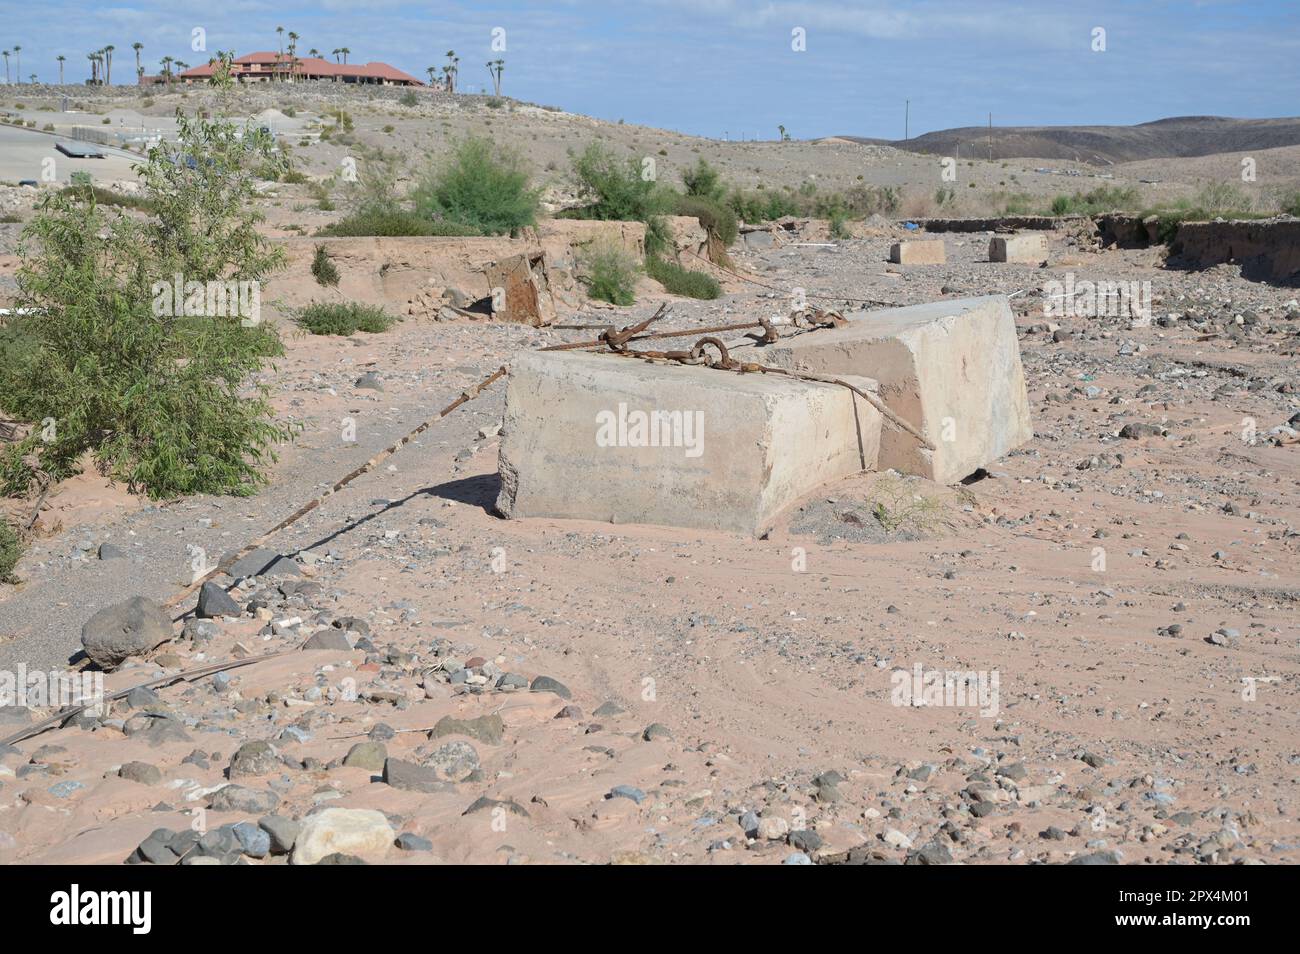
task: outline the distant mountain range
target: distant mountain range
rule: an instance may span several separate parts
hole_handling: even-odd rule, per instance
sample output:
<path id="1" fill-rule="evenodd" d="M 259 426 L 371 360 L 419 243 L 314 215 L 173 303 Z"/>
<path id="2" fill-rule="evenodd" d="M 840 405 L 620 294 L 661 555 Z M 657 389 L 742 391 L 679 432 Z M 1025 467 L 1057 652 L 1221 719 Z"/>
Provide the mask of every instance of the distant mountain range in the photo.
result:
<path id="1" fill-rule="evenodd" d="M 907 140 L 894 141 L 851 136 L 837 137 L 858 142 L 888 145 L 911 152 L 946 156 L 967 155 L 976 158 L 989 158 L 991 149 L 993 159 L 1022 158 L 1066 159 L 1100 165 L 1168 157 L 1192 157 L 1300 145 L 1300 118 L 1250 119 L 1204 116 L 1170 118 L 1131 126 L 1056 126 L 992 127 L 964 127 L 927 133 Z"/>

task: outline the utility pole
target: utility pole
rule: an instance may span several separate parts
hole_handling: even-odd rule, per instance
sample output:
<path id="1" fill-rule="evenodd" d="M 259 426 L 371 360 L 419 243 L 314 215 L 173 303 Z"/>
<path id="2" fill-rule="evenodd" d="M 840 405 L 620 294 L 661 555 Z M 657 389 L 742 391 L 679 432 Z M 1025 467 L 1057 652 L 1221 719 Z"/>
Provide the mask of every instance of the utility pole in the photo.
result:
<path id="1" fill-rule="evenodd" d="M 992 161 L 993 157 L 992 128 L 992 123 L 991 112 L 988 113 L 988 142 L 989 160 Z"/>
<path id="2" fill-rule="evenodd" d="M 910 138 L 910 99 L 905 101 L 905 141 Z"/>

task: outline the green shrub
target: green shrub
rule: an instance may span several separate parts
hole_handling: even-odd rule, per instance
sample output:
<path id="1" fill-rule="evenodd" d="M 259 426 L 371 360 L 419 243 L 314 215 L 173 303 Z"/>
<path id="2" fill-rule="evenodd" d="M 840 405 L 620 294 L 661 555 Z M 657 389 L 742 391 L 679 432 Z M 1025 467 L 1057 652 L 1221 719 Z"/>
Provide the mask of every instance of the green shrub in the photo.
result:
<path id="1" fill-rule="evenodd" d="M 720 173 L 701 156 L 694 166 L 682 174 L 683 182 L 688 196 L 710 199 L 720 204 L 725 198 L 726 186 L 721 182 Z"/>
<path id="2" fill-rule="evenodd" d="M 1282 212 L 1294 217 L 1300 217 L 1300 190 L 1296 190 L 1281 196 L 1279 201 L 1279 205 Z"/>
<path id="3" fill-rule="evenodd" d="M 844 240 L 853 237 L 846 226 L 846 216 L 842 211 L 836 210 L 831 213 L 829 220 L 829 236 L 838 240 Z"/>
<path id="4" fill-rule="evenodd" d="M 635 300 L 635 286 L 638 270 L 635 258 L 619 244 L 611 240 L 599 240 L 591 244 L 579 258 L 584 272 L 580 277 L 588 287 L 588 293 L 591 297 L 622 306 L 632 305 Z"/>
<path id="5" fill-rule="evenodd" d="M 398 99 L 399 104 L 406 107 L 413 107 L 417 105 L 419 101 L 417 94 L 410 90 L 406 90 Z"/>
<path id="6" fill-rule="evenodd" d="M 1032 197 L 1025 193 L 999 193 L 994 197 L 999 203 L 1001 214 L 1006 215 L 1028 215 L 1034 212 Z"/>
<path id="7" fill-rule="evenodd" d="M 1226 213 L 1247 212 L 1252 211 L 1253 201 L 1239 189 L 1227 183 L 1210 183 L 1202 188 L 1197 195 L 1197 205 L 1215 215 L 1222 215 Z"/>
<path id="8" fill-rule="evenodd" d="M 535 224 L 540 194 L 529 187 L 529 179 L 517 154 L 497 147 L 487 138 L 467 138 L 454 149 L 450 162 L 426 174 L 413 195 L 415 213 L 434 222 L 445 221 L 475 230 L 475 234 L 516 234 L 520 229 Z"/>
<path id="9" fill-rule="evenodd" d="M 735 213 L 732 209 L 711 198 L 694 195 L 677 197 L 675 213 L 679 215 L 696 217 L 713 238 L 720 242 L 724 249 L 735 242 L 738 232 L 738 225 Z"/>
<path id="10" fill-rule="evenodd" d="M 755 223 L 771 221 L 787 216 L 793 216 L 801 214 L 801 208 L 790 190 L 779 191 L 773 190 L 746 191 L 735 188 L 728 196 L 727 203 L 736 215 L 742 220 L 748 223 Z"/>
<path id="11" fill-rule="evenodd" d="M 0 514 L 0 583 L 13 582 L 13 571 L 21 552 L 20 540 L 17 533 L 10 525 L 4 516 Z"/>
<path id="12" fill-rule="evenodd" d="M 1140 195 L 1135 187 L 1124 187 L 1100 186 L 1086 193 L 1076 193 L 1069 197 L 1063 195 L 1055 197 L 1051 206 L 1052 213 L 1056 215 L 1076 214 L 1093 215 L 1134 209 L 1140 204 Z"/>
<path id="13" fill-rule="evenodd" d="M 380 333 L 389 329 L 398 319 L 377 306 L 350 302 L 346 303 L 314 303 L 301 310 L 295 317 L 296 323 L 313 334 L 349 336 L 358 331 L 370 333 Z"/>
<path id="14" fill-rule="evenodd" d="M 28 461 L 35 449 L 35 441 L 30 438 L 20 442 L 0 445 L 0 496 L 21 499 L 29 497 L 36 484 L 38 476 Z"/>
<path id="15" fill-rule="evenodd" d="M 340 279 L 339 272 L 330 255 L 327 246 L 319 243 L 315 248 L 311 271 L 318 284 L 325 286 L 337 286 Z"/>
<path id="16" fill-rule="evenodd" d="M 354 212 L 338 222 L 321 228 L 316 235 L 323 237 L 378 236 L 469 236 L 481 234 L 475 229 L 456 223 L 441 222 L 435 223 L 413 213 L 399 209 L 387 209 L 375 207 Z"/>
<path id="17" fill-rule="evenodd" d="M 85 200 L 91 200 L 100 205 L 122 207 L 147 212 L 152 209 L 152 203 L 146 195 L 127 195 L 94 185 L 87 181 L 74 181 L 72 185 L 67 186 L 61 191 L 66 194 L 70 193 L 79 195 Z"/>
<path id="18" fill-rule="evenodd" d="M 15 316 L 7 319 L 0 319 L 0 413 L 16 417 L 20 415 L 21 397 L 40 357 L 38 332 L 33 326 L 35 318 Z"/>
<path id="19" fill-rule="evenodd" d="M 35 357 L 26 376 L 4 401 L 24 420 L 50 423 L 50 433 L 33 446 L 41 468 L 54 477 L 70 474 L 87 451 L 109 475 L 156 498 L 196 493 L 247 494 L 266 481 L 262 468 L 293 429 L 274 424 L 265 386 L 250 382 L 269 358 L 283 351 L 272 327 L 235 316 L 201 316 L 162 297 L 177 274 L 186 282 L 260 282 L 282 264 L 283 254 L 258 233 L 252 164 L 270 155 L 270 137 L 249 129 L 241 140 L 231 124 L 190 118 L 177 111 L 179 146 L 164 142 L 138 168 L 152 212 L 146 219 L 108 211 L 80 189 L 44 196 L 20 243 L 19 306 L 41 316 L 21 329 L 32 336 Z"/>
<path id="20" fill-rule="evenodd" d="M 573 170 L 579 186 L 589 203 L 582 211 L 585 217 L 606 220 L 649 222 L 653 218 L 669 213 L 675 201 L 671 191 L 661 187 L 654 179 L 644 177 L 642 164 L 633 155 L 621 159 L 598 142 L 592 142 L 573 162 Z"/>
<path id="21" fill-rule="evenodd" d="M 660 283 L 670 293 L 698 299 L 715 299 L 721 296 L 721 287 L 715 279 L 705 273 L 686 269 L 678 264 L 654 255 L 648 255 L 646 261 L 646 270 L 648 275 Z"/>

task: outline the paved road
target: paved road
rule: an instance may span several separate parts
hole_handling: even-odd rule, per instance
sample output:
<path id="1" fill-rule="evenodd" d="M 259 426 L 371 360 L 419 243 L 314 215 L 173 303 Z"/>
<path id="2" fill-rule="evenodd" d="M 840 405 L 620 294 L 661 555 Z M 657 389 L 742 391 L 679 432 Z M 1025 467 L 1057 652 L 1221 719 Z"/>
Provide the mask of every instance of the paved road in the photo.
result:
<path id="1" fill-rule="evenodd" d="M 107 147 L 99 147 L 104 154 L 103 159 L 75 159 L 58 152 L 55 147 L 58 142 L 72 140 L 35 130 L 0 124 L 0 181 L 14 183 L 26 179 L 42 181 L 46 161 L 52 159 L 54 172 L 58 182 L 68 184 L 74 171 L 86 171 L 98 182 L 109 182 L 119 180 L 133 180 L 132 163 L 140 161 L 140 157 Z"/>

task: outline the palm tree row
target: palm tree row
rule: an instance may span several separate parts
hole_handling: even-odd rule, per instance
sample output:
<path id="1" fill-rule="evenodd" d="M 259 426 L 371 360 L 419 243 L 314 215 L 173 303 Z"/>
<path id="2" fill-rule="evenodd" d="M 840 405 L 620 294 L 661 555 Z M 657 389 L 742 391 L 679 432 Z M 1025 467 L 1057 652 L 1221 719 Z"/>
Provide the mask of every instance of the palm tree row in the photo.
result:
<path id="1" fill-rule="evenodd" d="M 296 54 L 299 35 L 291 30 L 287 32 L 288 41 L 287 51 L 284 41 L 286 32 L 284 26 L 277 26 L 276 31 L 279 37 L 275 74 L 280 80 L 297 81 L 297 69 L 300 62 Z M 86 54 L 91 67 L 91 85 L 111 85 L 111 75 L 114 46 L 110 44 Z M 431 85 L 435 84 L 437 72 L 441 72 L 447 91 L 455 93 L 460 59 L 452 49 L 446 53 L 447 63 L 440 68 L 432 66 L 425 68 Z M 10 56 L 15 57 L 15 70 L 12 75 L 21 83 L 21 46 L 16 44 L 12 48 L 1 51 L 5 64 L 5 82 L 10 83 Z M 190 68 L 188 64 L 169 56 L 165 56 L 160 60 L 161 75 L 169 85 L 175 74 L 173 67 L 182 72 Z M 505 60 L 497 59 L 486 64 L 492 78 L 495 94 L 500 96 L 501 80 Z M 143 43 L 137 41 L 130 46 L 134 52 L 137 78 L 143 77 L 145 70 L 142 60 Z M 345 46 L 330 51 L 337 62 L 346 65 L 351 49 Z M 59 84 L 63 85 L 66 56 L 60 54 L 56 58 L 59 70 Z M 313 47 L 307 54 L 318 58 L 322 53 Z M 31 74 L 31 82 L 36 83 L 36 74 Z"/>

